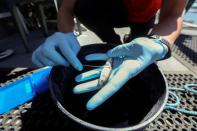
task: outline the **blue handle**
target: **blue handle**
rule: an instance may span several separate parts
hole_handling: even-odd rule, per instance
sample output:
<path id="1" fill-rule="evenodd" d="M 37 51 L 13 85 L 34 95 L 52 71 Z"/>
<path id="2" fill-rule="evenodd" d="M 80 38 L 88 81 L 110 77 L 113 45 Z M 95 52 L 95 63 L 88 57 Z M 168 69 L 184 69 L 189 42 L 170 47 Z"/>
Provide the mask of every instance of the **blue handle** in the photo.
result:
<path id="1" fill-rule="evenodd" d="M 46 68 L 37 71 L 32 74 L 30 75 L 32 76 L 30 76 L 33 87 L 37 94 L 41 94 L 47 91 L 48 89 L 48 81 L 49 75 L 51 71 L 52 67 L 44 67 Z"/>
<path id="2" fill-rule="evenodd" d="M 50 73 L 51 69 L 51 67 L 47 67 L 36 71 L 31 74 L 26 75 L 25 77 L 6 85 L 5 86 L 0 88 L 0 114 L 1 114 L 5 113 L 18 106 L 30 100 L 38 94 L 40 94 L 48 90 L 48 77 Z"/>

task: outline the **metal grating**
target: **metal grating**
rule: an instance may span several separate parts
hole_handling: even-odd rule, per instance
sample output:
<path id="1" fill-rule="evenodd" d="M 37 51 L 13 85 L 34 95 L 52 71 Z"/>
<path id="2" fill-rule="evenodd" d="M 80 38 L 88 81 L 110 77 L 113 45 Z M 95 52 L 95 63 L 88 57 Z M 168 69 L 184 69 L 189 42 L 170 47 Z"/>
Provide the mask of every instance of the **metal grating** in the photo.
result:
<path id="1" fill-rule="evenodd" d="M 197 36 L 181 35 L 180 35 L 178 39 L 176 41 L 172 48 L 173 54 L 174 57 L 176 58 L 183 64 L 187 67 L 193 72 L 197 74 Z"/>
<path id="2" fill-rule="evenodd" d="M 48 93 L 45 94 L 36 98 L 31 102 L 26 103 L 20 106 L 6 114 L 0 116 L 0 131 L 4 131 L 33 130 L 37 130 L 46 129 L 55 130 L 61 128 L 62 130 L 64 129 L 68 129 L 68 124 L 63 117 L 57 110 L 52 101 Z M 197 117 L 195 116 L 191 116 L 183 114 L 178 112 L 167 110 L 166 110 L 162 112 L 159 117 L 146 128 L 145 131 L 186 131 L 190 130 L 191 131 L 197 131 Z M 166 73 L 165 75 L 168 81 L 169 86 L 175 86 L 180 87 L 184 85 L 184 84 L 193 83 L 197 83 L 197 77 L 189 73 L 175 73 L 169 72 L 171 73 Z M 185 108 L 184 107 L 197 111 L 197 97 L 190 93 L 186 94 L 188 93 L 177 92 L 178 95 L 181 99 L 181 107 Z M 169 97 L 169 101 L 173 101 L 173 99 Z"/>
<path id="3" fill-rule="evenodd" d="M 59 113 L 53 103 L 52 99 L 50 99 L 49 93 L 47 93 L 37 98 L 31 102 L 26 103 L 20 106 L 15 109 L 4 115 L 0 116 L 0 131 L 14 131 L 25 130 L 23 131 L 30 130 L 36 130 L 47 129 L 54 130 L 60 127 L 64 129 L 65 129 L 66 123 L 63 119 L 61 119 L 62 116 L 57 114 L 59 114 Z"/>
<path id="4" fill-rule="evenodd" d="M 191 116 L 183 114 L 179 112 L 168 110 L 164 110 L 160 115 L 155 121 L 151 123 L 149 127 L 144 130 L 147 131 L 189 131 L 197 131 L 197 116 Z M 175 86 L 176 87 L 180 87 L 186 84 L 191 83 L 197 83 L 197 78 L 192 75 L 193 74 L 185 73 L 175 73 L 177 74 L 171 73 L 166 73 L 165 75 L 167 79 L 168 83 L 169 86 L 171 87 Z M 197 95 L 191 94 L 193 93 L 189 93 L 179 92 L 179 91 L 175 93 L 181 98 L 181 103 L 180 108 L 186 108 L 192 110 L 197 111 Z M 169 101 L 173 101 L 174 100 L 170 97 L 169 96 Z"/>

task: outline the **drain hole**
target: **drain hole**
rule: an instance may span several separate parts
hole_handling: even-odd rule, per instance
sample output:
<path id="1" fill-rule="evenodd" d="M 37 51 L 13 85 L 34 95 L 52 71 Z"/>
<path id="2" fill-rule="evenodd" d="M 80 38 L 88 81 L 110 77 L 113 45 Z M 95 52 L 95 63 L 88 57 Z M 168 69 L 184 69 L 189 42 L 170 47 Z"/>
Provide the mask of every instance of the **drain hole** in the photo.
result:
<path id="1" fill-rule="evenodd" d="M 181 77 L 183 77 L 183 75 L 181 74 L 178 75 Z"/>
<path id="2" fill-rule="evenodd" d="M 197 129 L 191 128 L 191 131 L 197 131 Z"/>
<path id="3" fill-rule="evenodd" d="M 168 118 L 167 117 L 166 122 L 169 126 L 172 126 L 173 125 L 173 121 L 170 119 Z"/>
<path id="4" fill-rule="evenodd" d="M 193 124 L 193 127 L 197 128 L 197 125 Z"/>
<path id="5" fill-rule="evenodd" d="M 187 129 L 183 128 L 182 131 L 189 131 Z"/>
<path id="6" fill-rule="evenodd" d="M 196 112 L 197 111 L 197 107 L 194 107 L 193 110 L 194 111 Z"/>
<path id="7" fill-rule="evenodd" d="M 185 105 L 185 102 L 181 101 L 180 100 L 181 105 Z"/>
<path id="8" fill-rule="evenodd" d="M 174 75 L 170 74 L 169 73 L 169 77 L 172 77 Z"/>
<path id="9" fill-rule="evenodd" d="M 174 78 L 173 77 L 173 81 L 176 82 L 178 80 Z"/>
<path id="10" fill-rule="evenodd" d="M 191 122 L 190 121 L 187 117 L 184 117 L 183 119 L 186 124 L 189 125 L 190 125 Z"/>
<path id="11" fill-rule="evenodd" d="M 187 75 L 189 74 L 184 74 L 185 77 L 189 76 Z"/>
<path id="12" fill-rule="evenodd" d="M 9 131 L 14 131 L 14 128 L 10 128 Z"/>
<path id="13" fill-rule="evenodd" d="M 192 117 L 192 119 L 193 123 L 197 124 L 197 118 L 196 117 Z"/>
<path id="14" fill-rule="evenodd" d="M 197 106 L 197 100 L 193 100 L 193 104 L 194 102 Z"/>
<path id="15" fill-rule="evenodd" d="M 179 131 L 177 129 L 173 129 L 172 131 Z"/>
<path id="16" fill-rule="evenodd" d="M 183 123 L 182 122 L 179 118 L 175 118 L 175 122 L 179 125 Z"/>
<path id="17" fill-rule="evenodd" d="M 186 95 L 183 93 L 179 94 L 184 98 L 186 98 Z"/>
<path id="18" fill-rule="evenodd" d="M 185 101 L 190 105 L 192 105 L 192 104 L 189 100 Z"/>
<path id="19" fill-rule="evenodd" d="M 161 128 L 165 123 L 162 119 L 158 119 L 157 123 Z"/>
<path id="20" fill-rule="evenodd" d="M 187 94 L 188 97 L 192 97 L 192 94 L 190 93 Z"/>

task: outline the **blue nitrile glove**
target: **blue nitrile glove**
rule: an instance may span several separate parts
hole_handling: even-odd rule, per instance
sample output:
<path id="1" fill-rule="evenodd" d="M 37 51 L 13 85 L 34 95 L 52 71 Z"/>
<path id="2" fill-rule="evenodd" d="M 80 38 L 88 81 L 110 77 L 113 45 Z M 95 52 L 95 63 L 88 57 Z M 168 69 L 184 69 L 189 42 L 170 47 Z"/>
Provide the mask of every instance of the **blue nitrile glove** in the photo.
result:
<path id="1" fill-rule="evenodd" d="M 56 32 L 45 40 L 45 42 L 40 46 L 34 52 L 32 56 L 32 62 L 36 65 L 40 67 L 45 66 L 49 66 L 60 65 L 67 66 L 70 64 L 75 68 L 79 70 L 82 70 L 83 67 L 81 63 L 76 56 L 80 49 L 80 46 L 78 41 L 76 37 L 73 32 L 67 33 Z"/>
<path id="2" fill-rule="evenodd" d="M 116 47 L 110 50 L 105 54 L 91 54 L 87 56 L 86 55 L 86 60 L 92 61 L 93 60 L 106 60 L 110 58 L 114 59 L 112 72 L 106 84 L 88 101 L 87 105 L 86 105 L 88 110 L 92 110 L 94 109 L 103 103 L 121 88 L 127 81 L 135 76 L 145 69 L 148 66 L 156 61 L 161 59 L 164 58 L 167 52 L 167 46 L 160 42 L 156 40 L 144 37 L 140 37 L 135 39 L 129 43 L 123 44 Z M 74 93 L 77 94 L 83 93 L 91 91 L 96 90 L 100 87 L 97 86 L 98 82 L 98 79 L 91 81 L 77 85 L 73 90 Z M 81 74 L 76 77 L 76 81 L 78 82 L 82 82 L 88 80 L 99 77 L 100 76 L 100 72 L 103 68 L 99 68 L 94 70 Z"/>

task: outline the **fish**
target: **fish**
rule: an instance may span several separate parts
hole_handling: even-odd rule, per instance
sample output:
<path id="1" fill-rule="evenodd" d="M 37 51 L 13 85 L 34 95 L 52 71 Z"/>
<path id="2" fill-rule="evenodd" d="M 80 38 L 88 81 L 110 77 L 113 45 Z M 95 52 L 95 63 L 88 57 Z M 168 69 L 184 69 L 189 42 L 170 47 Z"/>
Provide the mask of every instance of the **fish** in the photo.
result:
<path id="1" fill-rule="evenodd" d="M 105 84 L 106 84 L 106 83 L 108 80 L 111 74 L 112 71 L 113 61 L 111 57 L 110 59 L 108 59 L 103 67 L 102 71 L 101 69 L 100 77 L 98 81 L 98 86 L 101 87 Z"/>

